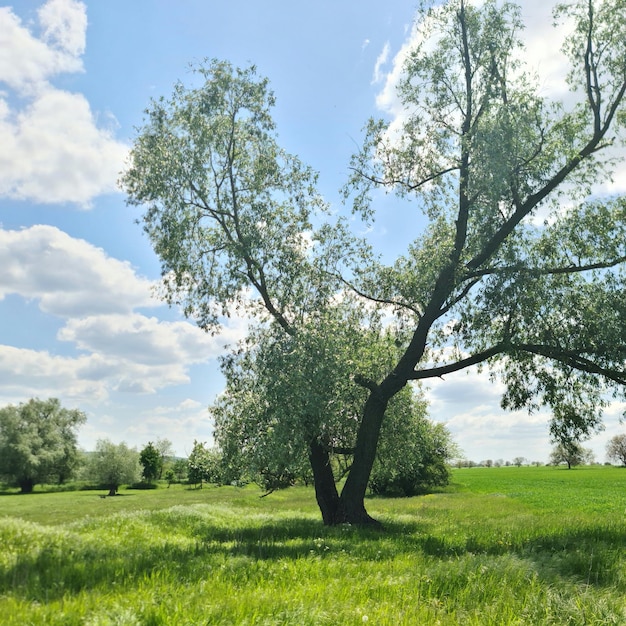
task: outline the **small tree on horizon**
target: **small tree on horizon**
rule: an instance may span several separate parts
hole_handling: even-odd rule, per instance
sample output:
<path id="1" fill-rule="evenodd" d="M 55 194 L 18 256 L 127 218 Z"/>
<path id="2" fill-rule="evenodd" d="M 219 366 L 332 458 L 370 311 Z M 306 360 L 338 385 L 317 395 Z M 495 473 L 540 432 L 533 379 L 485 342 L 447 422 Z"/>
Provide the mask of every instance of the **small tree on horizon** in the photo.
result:
<path id="1" fill-rule="evenodd" d="M 139 458 L 142 468 L 142 477 L 149 483 L 158 478 L 162 472 L 163 462 L 163 456 L 157 448 L 151 441 L 141 450 Z"/>
<path id="2" fill-rule="evenodd" d="M 550 455 L 550 464 L 555 465 L 566 464 L 569 470 L 575 466 L 593 462 L 593 452 L 589 449 L 584 448 L 580 443 L 572 442 L 566 445 L 561 443 L 556 445 Z"/>
<path id="3" fill-rule="evenodd" d="M 85 477 L 96 484 L 106 486 L 109 496 L 115 496 L 120 485 L 135 483 L 141 474 L 139 455 L 135 448 L 129 448 L 125 443 L 115 444 L 107 439 L 99 439 L 96 445 L 96 449 L 90 456 L 85 471 Z"/>
<path id="4" fill-rule="evenodd" d="M 606 450 L 607 458 L 615 461 L 626 467 L 626 434 L 618 434 L 611 438 L 608 443 Z"/>

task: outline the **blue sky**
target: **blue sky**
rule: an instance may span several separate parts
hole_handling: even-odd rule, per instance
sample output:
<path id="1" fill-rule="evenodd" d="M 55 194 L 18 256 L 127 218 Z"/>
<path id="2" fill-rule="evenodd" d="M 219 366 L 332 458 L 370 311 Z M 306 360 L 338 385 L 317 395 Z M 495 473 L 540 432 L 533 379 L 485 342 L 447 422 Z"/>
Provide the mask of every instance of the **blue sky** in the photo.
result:
<path id="1" fill-rule="evenodd" d="M 211 338 L 151 296 L 151 287 L 160 276 L 158 261 L 136 223 L 137 209 L 127 207 L 115 184 L 136 129 L 151 98 L 170 94 L 175 81 L 189 79 L 189 64 L 208 58 L 226 59 L 237 65 L 257 64 L 260 74 L 268 76 L 277 97 L 275 116 L 282 145 L 320 172 L 320 190 L 331 204 L 340 203 L 339 189 L 347 178 L 349 157 L 359 143 L 362 127 L 370 115 L 396 114 L 392 88 L 399 63 L 411 40 L 415 4 L 398 0 L 350 2 L 323 0 L 308 2 L 233 0 L 227 2 L 152 0 L 21 0 L 0 6 L 0 406 L 34 397 L 58 396 L 66 406 L 82 408 L 89 418 L 78 439 L 89 450 L 101 436 L 139 446 L 159 437 L 170 438 L 178 455 L 190 452 L 194 439 L 210 441 L 211 425 L 206 409 L 224 385 L 216 363 L 226 344 L 238 339 L 244 327 L 236 322 L 220 336 Z M 524 457 L 546 461 L 550 450 L 545 415 L 509 414 L 498 408 L 499 390 L 485 375 L 472 372 L 437 382 L 430 392 L 433 418 L 447 422 L 460 446 L 472 460 Z M 420 214 L 391 202 L 370 235 L 373 243 L 390 256 L 403 250 L 408 240 L 419 234 Z M 536 42 L 537 68 L 545 74 L 546 89 L 560 89 L 550 78 L 559 67 L 545 40 L 546 8 L 536 0 L 521 3 Z M 615 405 L 607 415 L 607 430 L 589 444 L 603 461 L 606 439 L 622 429 L 616 420 L 623 407 Z"/>

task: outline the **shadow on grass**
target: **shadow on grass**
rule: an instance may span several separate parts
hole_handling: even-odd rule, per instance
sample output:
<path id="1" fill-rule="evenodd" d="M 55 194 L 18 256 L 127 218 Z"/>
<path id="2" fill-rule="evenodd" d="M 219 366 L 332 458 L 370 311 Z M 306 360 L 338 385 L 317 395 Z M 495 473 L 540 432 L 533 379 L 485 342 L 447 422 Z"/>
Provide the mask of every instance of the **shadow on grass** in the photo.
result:
<path id="1" fill-rule="evenodd" d="M 259 562 L 306 559 L 333 559 L 349 558 L 368 562 L 410 557 L 451 561 L 483 555 L 494 557 L 512 555 L 531 563 L 540 578 L 550 583 L 566 578 L 594 586 L 616 585 L 622 568 L 626 534 L 617 530 L 606 531 L 599 528 L 563 530 L 508 544 L 495 538 L 478 539 L 469 535 L 444 536 L 427 520 L 401 521 L 387 520 L 383 530 L 350 526 L 326 527 L 317 519 L 295 516 L 266 522 L 237 520 L 233 527 L 226 526 L 223 519 L 211 520 L 199 514 L 195 516 L 163 511 L 141 518 L 142 534 L 133 535 L 133 518 L 129 516 L 127 528 L 121 527 L 115 538 L 98 536 L 98 527 L 82 534 L 80 528 L 65 535 L 33 537 L 33 548 L 17 555 L 13 565 L 0 572 L 0 593 L 11 593 L 31 601 L 45 602 L 90 589 L 110 586 L 113 580 L 119 585 L 132 585 L 154 574 L 191 585 L 204 578 L 208 569 L 220 567 L 220 576 L 229 577 L 235 582 L 264 575 Z"/>

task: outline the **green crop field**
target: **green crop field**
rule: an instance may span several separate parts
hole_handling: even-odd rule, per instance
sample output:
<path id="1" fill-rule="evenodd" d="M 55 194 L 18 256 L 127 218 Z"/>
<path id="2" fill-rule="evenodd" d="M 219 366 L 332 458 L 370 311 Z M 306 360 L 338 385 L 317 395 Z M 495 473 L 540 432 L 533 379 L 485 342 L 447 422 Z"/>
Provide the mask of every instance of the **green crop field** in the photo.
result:
<path id="1" fill-rule="evenodd" d="M 116 625 L 279 624 L 307 625 L 374 624 L 455 624 L 471 625 L 626 624 L 626 469 L 606 467 L 552 468 L 508 468 L 455 469 L 452 485 L 443 492 L 409 499 L 369 499 L 367 508 L 385 524 L 382 531 L 345 526 L 327 529 L 321 523 L 311 488 L 294 488 L 261 498 L 257 488 L 211 487 L 196 491 L 180 485 L 149 491 L 122 490 L 120 496 L 104 499 L 89 491 L 0 496 L 0 624 Z"/>

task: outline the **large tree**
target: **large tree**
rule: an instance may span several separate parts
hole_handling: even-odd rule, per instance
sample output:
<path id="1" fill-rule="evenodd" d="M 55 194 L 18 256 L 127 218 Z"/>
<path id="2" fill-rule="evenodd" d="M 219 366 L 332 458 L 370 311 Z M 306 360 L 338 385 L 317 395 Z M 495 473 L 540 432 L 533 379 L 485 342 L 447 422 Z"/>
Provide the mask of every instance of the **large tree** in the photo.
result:
<path id="1" fill-rule="evenodd" d="M 143 225 L 163 263 L 165 297 L 210 330 L 234 307 L 246 307 L 273 319 L 286 333 L 295 336 L 306 314 L 326 308 L 341 285 L 377 306 L 394 311 L 400 351 L 392 364 L 366 377 L 354 363 L 351 381 L 367 390 L 359 421 L 352 466 L 340 495 L 320 502 L 326 523 L 373 521 L 365 510 L 364 499 L 388 403 L 410 382 L 437 377 L 484 363 L 507 384 L 502 404 L 509 408 L 551 406 L 556 423 L 584 414 L 587 430 L 595 429 L 608 392 L 623 393 L 626 376 L 626 302 L 623 296 L 626 231 L 626 202 L 622 197 L 588 199 L 592 184 L 610 177 L 609 147 L 616 142 L 624 119 L 626 19 L 623 0 L 577 0 L 559 8 L 557 17 L 573 27 L 563 47 L 570 60 L 568 105 L 547 100 L 538 81 L 524 68 L 519 7 L 490 0 L 476 6 L 457 0 L 422 9 L 420 36 L 406 62 L 397 95 L 405 113 L 393 122 L 370 121 L 362 148 L 353 158 L 350 185 L 355 210 L 367 218 L 375 217 L 378 188 L 417 199 L 413 209 L 422 211 L 429 224 L 391 266 L 371 260 L 345 231 L 343 222 L 312 229 L 312 211 L 322 207 L 314 188 L 314 173 L 278 147 L 270 111 L 274 102 L 266 80 L 259 79 L 253 69 L 235 71 L 228 63 L 213 63 L 198 70 L 205 83 L 199 87 L 177 86 L 171 99 L 153 102 L 132 149 L 129 167 L 121 180 L 133 204 L 146 206 Z M 310 450 L 317 492 L 331 493 L 325 451 Z"/>
<path id="2" fill-rule="evenodd" d="M 36 398 L 17 405 L 9 405 L 0 409 L 0 475 L 4 480 L 18 485 L 23 493 L 30 493 L 36 484 L 51 481 L 62 482 L 71 477 L 79 464 L 79 451 L 77 445 L 76 429 L 87 420 L 85 414 L 79 410 L 63 408 L 57 398 L 42 400 Z"/>

